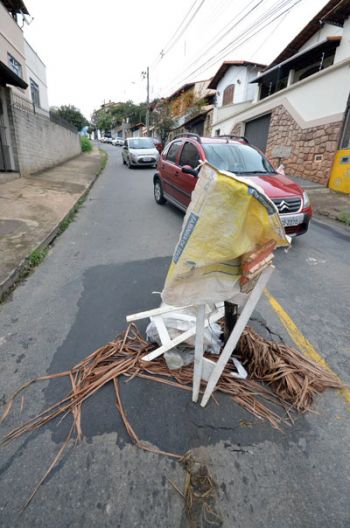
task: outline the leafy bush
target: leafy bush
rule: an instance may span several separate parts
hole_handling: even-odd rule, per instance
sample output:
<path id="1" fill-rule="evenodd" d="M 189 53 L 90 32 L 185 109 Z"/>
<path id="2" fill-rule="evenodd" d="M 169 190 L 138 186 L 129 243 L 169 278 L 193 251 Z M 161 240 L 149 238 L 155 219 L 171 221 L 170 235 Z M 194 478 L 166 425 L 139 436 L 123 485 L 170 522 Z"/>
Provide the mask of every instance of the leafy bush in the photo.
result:
<path id="1" fill-rule="evenodd" d="M 341 211 L 338 216 L 338 219 L 346 224 L 346 225 L 350 225 L 350 210 L 346 211 Z"/>
<path id="2" fill-rule="evenodd" d="M 91 142 L 88 137 L 84 136 L 80 136 L 81 148 L 82 152 L 89 152 L 92 150 L 92 146 Z"/>

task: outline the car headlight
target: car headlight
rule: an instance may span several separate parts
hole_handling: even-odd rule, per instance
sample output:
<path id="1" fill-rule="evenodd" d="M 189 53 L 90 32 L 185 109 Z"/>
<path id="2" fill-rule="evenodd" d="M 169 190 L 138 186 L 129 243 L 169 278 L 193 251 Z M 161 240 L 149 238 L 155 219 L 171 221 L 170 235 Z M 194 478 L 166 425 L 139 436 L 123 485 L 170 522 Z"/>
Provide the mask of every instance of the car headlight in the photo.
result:
<path id="1" fill-rule="evenodd" d="M 309 207 L 310 205 L 310 200 L 308 195 L 307 192 L 304 191 L 303 193 L 303 197 L 304 207 Z"/>

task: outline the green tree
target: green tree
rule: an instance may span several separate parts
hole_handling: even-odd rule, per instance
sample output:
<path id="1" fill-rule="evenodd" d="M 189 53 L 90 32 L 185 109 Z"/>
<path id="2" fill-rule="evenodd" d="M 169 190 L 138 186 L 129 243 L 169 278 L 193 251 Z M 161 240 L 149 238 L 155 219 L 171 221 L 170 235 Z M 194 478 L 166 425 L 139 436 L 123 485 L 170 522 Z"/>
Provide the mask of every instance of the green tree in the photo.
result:
<path id="1" fill-rule="evenodd" d="M 84 127 L 89 125 L 88 121 L 83 115 L 78 108 L 73 105 L 63 105 L 59 107 L 51 107 L 50 112 L 64 119 L 76 127 L 80 131 Z"/>
<path id="2" fill-rule="evenodd" d="M 164 145 L 166 142 L 170 131 L 174 128 L 175 124 L 175 120 L 172 116 L 172 111 L 171 106 L 167 100 L 163 99 L 157 101 L 153 101 L 151 105 L 152 111 L 151 115 L 152 117 L 152 123 L 162 142 Z"/>
<path id="3" fill-rule="evenodd" d="M 103 107 L 93 112 L 92 119 L 93 125 L 97 128 L 105 131 L 121 125 L 124 119 L 128 118 L 131 125 L 140 122 L 145 122 L 146 114 L 146 103 L 136 104 L 129 100 L 121 103 L 116 103 L 115 106 Z"/>

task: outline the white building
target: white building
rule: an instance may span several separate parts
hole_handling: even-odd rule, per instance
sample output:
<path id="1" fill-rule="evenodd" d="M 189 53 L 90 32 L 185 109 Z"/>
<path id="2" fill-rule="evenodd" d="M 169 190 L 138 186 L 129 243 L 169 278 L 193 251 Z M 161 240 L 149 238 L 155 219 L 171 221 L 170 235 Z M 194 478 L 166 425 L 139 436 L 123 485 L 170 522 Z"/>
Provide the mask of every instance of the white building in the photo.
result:
<path id="1" fill-rule="evenodd" d="M 230 123 L 232 133 L 246 136 L 250 142 L 266 152 L 269 158 L 277 165 L 282 161 L 288 174 L 301 177 L 327 185 L 337 149 L 350 149 L 350 128 L 349 105 L 350 79 L 350 0 L 330 0 L 264 71 L 250 82 L 257 87 L 258 93 L 256 100 L 235 114 Z M 343 167 L 350 168 L 350 162 Z"/>
<path id="2" fill-rule="evenodd" d="M 46 75 L 46 66 L 35 51 L 25 39 L 24 41 L 24 47 L 27 75 L 27 80 L 29 87 L 31 101 L 37 106 L 45 110 L 49 111 L 48 93 Z"/>
<path id="3" fill-rule="evenodd" d="M 80 143 L 76 128 L 69 124 L 59 121 L 49 114 L 45 66 L 34 50 L 24 38 L 22 27 L 25 17 L 29 15 L 23 0 L 0 0 L 0 183 L 16 176 L 30 174 L 62 162 L 80 153 Z"/>
<path id="4" fill-rule="evenodd" d="M 223 135 L 231 133 L 233 126 L 235 114 L 250 106 L 251 102 L 257 97 L 258 90 L 256 86 L 249 83 L 257 76 L 259 71 L 263 70 L 267 66 L 247 61 L 234 61 L 224 61 L 210 82 L 208 88 L 216 90 L 216 102 L 213 113 L 212 124 L 212 135 Z"/>

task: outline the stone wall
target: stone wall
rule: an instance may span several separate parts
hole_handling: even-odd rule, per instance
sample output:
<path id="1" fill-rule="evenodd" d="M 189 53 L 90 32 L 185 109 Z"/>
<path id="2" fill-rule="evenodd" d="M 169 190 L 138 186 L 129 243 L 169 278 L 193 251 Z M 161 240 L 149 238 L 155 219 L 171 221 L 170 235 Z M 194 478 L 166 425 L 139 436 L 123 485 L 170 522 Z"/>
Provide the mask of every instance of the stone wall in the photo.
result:
<path id="1" fill-rule="evenodd" d="M 341 121 L 304 129 L 299 126 L 282 104 L 272 110 L 272 112 L 266 152 L 266 155 L 276 167 L 280 161 L 278 150 L 280 149 L 282 154 L 281 160 L 285 167 L 285 173 L 294 176 L 298 176 L 311 181 L 325 185 L 327 184 L 338 144 L 342 123 Z M 288 157 L 283 157 L 283 150 L 285 153 Z"/>
<path id="2" fill-rule="evenodd" d="M 240 136 L 242 135 L 241 130 L 242 130 L 242 126 L 241 123 L 237 123 L 232 129 L 231 134 L 233 135 Z"/>
<path id="3" fill-rule="evenodd" d="M 81 151 L 79 134 L 69 128 L 55 123 L 51 121 L 48 115 L 38 113 L 34 113 L 32 109 L 24 105 L 14 104 L 12 99 L 11 110 L 11 119 L 13 124 L 15 139 L 15 148 L 19 172 L 23 176 L 49 168 L 61 163 L 78 155 Z"/>

